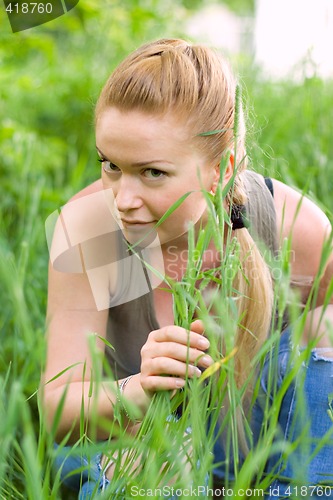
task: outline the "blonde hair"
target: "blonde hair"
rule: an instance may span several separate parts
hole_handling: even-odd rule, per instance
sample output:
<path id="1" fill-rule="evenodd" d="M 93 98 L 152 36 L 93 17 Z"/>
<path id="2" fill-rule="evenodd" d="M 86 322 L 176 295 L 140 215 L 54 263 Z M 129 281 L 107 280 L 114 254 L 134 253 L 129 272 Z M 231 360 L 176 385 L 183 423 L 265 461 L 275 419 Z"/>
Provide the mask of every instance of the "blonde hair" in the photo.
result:
<path id="1" fill-rule="evenodd" d="M 235 139 L 235 109 L 236 81 L 226 61 L 215 51 L 205 46 L 191 44 L 179 39 L 164 39 L 146 44 L 127 57 L 113 72 L 104 86 L 96 106 L 96 121 L 104 110 L 111 106 L 124 110 L 137 110 L 148 114 L 163 115 L 169 111 L 183 118 L 190 131 L 196 146 L 205 157 L 216 165 L 227 150 L 237 151 L 238 161 L 234 183 L 228 199 L 229 204 L 245 205 L 247 198 L 242 177 L 246 168 L 245 137 L 245 126 L 241 104 L 238 109 L 237 135 Z M 272 315 L 272 287 L 269 270 L 259 250 L 247 229 L 243 228 L 233 232 L 240 243 L 243 272 L 238 273 L 236 285 L 241 297 L 238 301 L 239 315 L 242 319 L 236 339 L 238 349 L 236 358 L 237 384 L 240 388 L 249 374 L 251 361 L 267 335 Z M 215 131 L 210 135 L 201 135 L 210 131 Z M 251 279 L 254 273 L 256 277 Z"/>
<path id="2" fill-rule="evenodd" d="M 224 151 L 234 145 L 235 80 L 227 63 L 219 54 L 205 46 L 193 45 L 178 39 L 163 39 L 142 46 L 123 60 L 111 75 L 102 90 L 95 109 L 96 121 L 103 110 L 111 106 L 124 110 L 133 110 L 162 115 L 170 111 L 185 118 L 198 147 L 210 161 L 219 162 Z M 237 134 L 239 138 L 237 148 L 239 156 L 245 157 L 244 143 L 245 127 L 241 118 Z M 200 136 L 200 134 L 213 130 L 222 132 L 209 136 Z"/>

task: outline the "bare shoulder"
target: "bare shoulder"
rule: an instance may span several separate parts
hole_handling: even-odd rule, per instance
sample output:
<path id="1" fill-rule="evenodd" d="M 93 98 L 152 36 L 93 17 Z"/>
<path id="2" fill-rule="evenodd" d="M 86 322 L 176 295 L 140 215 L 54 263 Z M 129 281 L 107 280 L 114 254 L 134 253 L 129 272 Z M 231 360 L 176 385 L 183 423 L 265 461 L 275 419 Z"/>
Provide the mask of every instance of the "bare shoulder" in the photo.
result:
<path id="1" fill-rule="evenodd" d="M 98 236 L 105 228 L 98 224 L 98 220 L 103 217 L 103 192 L 102 183 L 96 182 L 87 187 L 72 197 L 64 207 L 56 215 L 56 219 L 50 252 L 50 261 L 48 281 L 47 323 L 48 335 L 48 348 L 47 361 L 44 376 L 45 380 L 52 380 L 56 374 L 65 373 L 47 386 L 46 392 L 51 391 L 69 381 L 82 381 L 82 366 L 87 366 L 87 373 L 90 373 L 91 355 L 88 337 L 96 334 L 100 337 L 105 337 L 108 314 L 108 309 L 100 306 L 102 299 L 108 304 L 108 277 L 105 272 L 95 276 L 91 255 L 95 255 L 95 242 Z M 105 346 L 102 341 L 96 341 L 99 348 L 103 350 Z M 98 295 L 96 295 L 94 287 L 98 287 Z"/>
<path id="2" fill-rule="evenodd" d="M 293 274 L 306 277 L 315 276 L 318 270 L 324 242 L 327 240 L 331 230 L 330 222 L 322 210 L 312 201 L 301 193 L 289 186 L 273 178 L 274 198 L 277 220 L 277 227 L 280 243 L 285 238 L 291 238 L 293 255 L 291 261 Z"/>
<path id="3" fill-rule="evenodd" d="M 91 237 L 95 237 L 106 233 L 115 229 L 115 220 L 112 214 L 114 203 L 113 193 L 111 189 L 104 189 L 101 180 L 98 180 L 83 189 L 71 198 L 62 210 L 63 216 L 67 218 L 73 225 L 75 222 L 74 232 L 79 230 L 82 232 L 81 236 L 75 233 L 75 237 L 83 241 Z"/>
<path id="4" fill-rule="evenodd" d="M 100 192 L 103 190 L 103 186 L 100 178 L 98 180 L 92 183 L 84 188 L 74 195 L 73 195 L 69 201 L 70 202 L 90 195 L 96 193 Z"/>
<path id="5" fill-rule="evenodd" d="M 289 236 L 291 231 L 293 231 L 302 225 L 302 229 L 311 232 L 321 228 L 326 232 L 330 226 L 329 220 L 321 209 L 311 200 L 295 189 L 275 179 L 272 179 L 274 190 L 274 201 L 276 210 L 279 230 L 283 237 Z M 313 222 L 320 226 L 319 227 L 313 226 Z"/>
<path id="6" fill-rule="evenodd" d="M 50 235 L 47 239 L 53 243 L 49 243 L 51 262 L 53 263 L 62 256 L 70 256 L 79 255 L 79 246 L 89 241 L 99 239 L 104 235 L 112 233 L 117 230 L 117 224 L 113 215 L 113 193 L 109 190 L 103 189 L 102 181 L 98 180 L 80 191 L 71 198 L 61 209 L 53 214 L 53 220 L 50 221 Z M 71 272 L 82 272 L 76 270 L 75 265 Z M 73 264 L 75 259 L 66 259 Z"/>
<path id="7" fill-rule="evenodd" d="M 53 216 L 58 218 L 57 225 L 69 226 L 66 228 L 68 239 L 73 243 L 75 241 L 79 243 L 81 239 L 78 234 L 81 231 L 88 232 L 87 228 L 94 225 L 100 214 L 100 210 L 105 208 L 105 198 L 103 195 L 103 187 L 102 182 L 99 180 L 84 188 L 70 198 L 64 206 L 54 212 Z"/>
<path id="8" fill-rule="evenodd" d="M 107 209 L 105 194 L 101 180 L 98 180 L 84 188 L 73 196 L 72 196 L 61 210 L 63 216 L 70 217 L 77 224 L 82 224 L 87 227 L 87 225 L 94 224 L 99 217 L 103 214 L 99 213 Z"/>

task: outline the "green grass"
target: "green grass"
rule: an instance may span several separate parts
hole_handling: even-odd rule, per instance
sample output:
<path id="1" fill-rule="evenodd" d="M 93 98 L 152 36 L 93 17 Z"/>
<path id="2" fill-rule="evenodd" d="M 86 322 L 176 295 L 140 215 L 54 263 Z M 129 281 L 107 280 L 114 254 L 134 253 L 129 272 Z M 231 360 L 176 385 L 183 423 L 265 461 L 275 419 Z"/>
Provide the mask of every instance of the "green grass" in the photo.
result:
<path id="1" fill-rule="evenodd" d="M 1 35 L 0 58 L 2 65 L 0 76 L 0 197 L 2 210 L 0 244 L 1 347 L 0 352 L 0 499 L 71 499 L 71 493 L 60 488 L 59 478 L 51 479 L 51 468 L 54 455 L 52 434 L 48 433 L 39 418 L 37 391 L 45 353 L 45 316 L 48 255 L 44 232 L 46 217 L 83 186 L 99 177 L 99 170 L 95 158 L 93 128 L 93 105 L 101 85 L 112 68 L 126 53 L 144 40 L 172 32 L 173 36 L 179 35 L 172 19 L 182 12 L 180 3 L 175 14 L 173 2 L 165 2 L 164 8 L 152 1 L 129 12 L 120 2 L 114 2 L 102 16 L 96 1 L 86 1 L 73 13 L 43 27 L 12 36 L 1 11 L 0 18 L 4 30 Z M 333 106 L 333 84 L 314 78 L 300 84 L 287 81 L 276 83 L 267 82 L 256 73 L 244 71 L 243 81 L 247 89 L 251 126 L 248 146 L 254 169 L 272 175 L 311 194 L 331 217 L 332 212 L 333 146 L 331 133 Z M 139 440 L 132 441 L 122 433 L 118 442 L 105 443 L 104 447 L 132 446 L 138 456 L 144 455 L 146 466 L 138 476 L 127 475 L 127 487 L 153 488 L 158 486 L 158 473 L 168 456 L 173 466 L 165 472 L 164 481 L 177 477 L 176 486 L 186 488 L 191 480 L 195 486 L 204 484 L 206 473 L 212 469 L 211 448 L 214 436 L 205 432 L 205 421 L 217 419 L 217 411 L 209 401 L 209 391 L 213 392 L 212 400 L 221 403 L 223 379 L 232 371 L 232 359 L 221 368 L 216 384 L 211 376 L 206 383 L 193 382 L 183 395 L 188 402 L 181 422 L 165 424 L 165 419 L 179 401 L 158 397 L 149 411 Z M 277 396 L 274 407 L 267 411 L 266 424 L 259 448 L 252 452 L 237 474 L 235 488 L 264 487 L 267 480 L 256 474 L 263 468 L 275 432 L 278 406 L 290 380 L 286 381 Z M 191 311 L 184 307 L 184 297 L 194 296 L 193 307 L 200 298 L 193 289 L 193 280 L 176 288 L 178 322 L 187 325 L 191 318 Z M 187 452 L 186 429 L 189 424 L 194 430 L 192 437 L 194 474 L 184 471 L 183 461 Z M 237 435 L 233 429 L 235 416 L 232 407 L 224 424 L 231 429 L 229 447 L 237 447 Z M 229 305 L 221 307 L 218 315 L 230 317 L 229 329 L 235 328 Z M 235 385 L 231 385 L 233 402 L 241 396 Z M 296 375 L 301 359 L 297 361 L 291 376 Z M 117 489 L 122 486 L 123 476 L 119 474 Z M 280 440 L 272 449 L 280 449 L 282 444 Z M 226 287 L 223 292 L 227 296 L 231 289 Z M 284 451 L 290 454 L 294 444 Z M 197 459 L 202 465 L 196 472 Z"/>

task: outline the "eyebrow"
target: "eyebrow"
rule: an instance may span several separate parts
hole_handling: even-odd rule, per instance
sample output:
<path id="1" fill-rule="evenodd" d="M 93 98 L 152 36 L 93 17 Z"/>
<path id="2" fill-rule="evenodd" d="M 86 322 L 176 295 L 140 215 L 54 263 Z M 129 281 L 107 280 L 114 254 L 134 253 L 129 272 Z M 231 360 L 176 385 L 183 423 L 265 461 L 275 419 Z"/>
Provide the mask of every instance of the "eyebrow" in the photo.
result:
<path id="1" fill-rule="evenodd" d="M 153 160 L 151 161 L 136 162 L 131 165 L 133 166 L 136 167 L 141 167 L 149 165 L 153 165 L 159 163 L 168 164 L 172 165 L 172 163 L 166 160 Z M 104 154 L 96 145 L 96 149 L 102 158 L 108 161 L 114 165 L 117 166 L 117 165 L 108 158 Z"/>

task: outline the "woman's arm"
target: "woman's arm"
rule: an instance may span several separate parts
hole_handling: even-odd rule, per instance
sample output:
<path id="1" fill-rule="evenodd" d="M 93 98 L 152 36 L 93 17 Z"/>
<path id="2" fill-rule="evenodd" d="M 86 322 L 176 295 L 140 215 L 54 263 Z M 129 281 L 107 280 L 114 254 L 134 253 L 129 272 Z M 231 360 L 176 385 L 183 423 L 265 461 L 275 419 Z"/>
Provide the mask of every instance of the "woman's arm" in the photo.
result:
<path id="1" fill-rule="evenodd" d="M 98 337 L 105 338 L 108 310 L 97 311 L 86 273 L 76 274 L 62 273 L 55 270 L 50 265 L 49 276 L 49 287 L 47 321 L 47 355 L 45 371 L 43 377 L 43 401 L 48 424 L 52 425 L 60 402 L 65 394 L 65 402 L 57 432 L 57 438 L 61 439 L 69 430 L 73 429 L 71 440 L 76 440 L 79 436 L 81 409 L 83 403 L 86 423 L 91 419 L 91 412 L 95 411 L 97 415 L 111 422 L 113 418 L 113 405 L 116 399 L 116 382 L 105 381 L 97 387 L 93 380 L 101 380 L 102 374 L 101 365 L 97 368 L 93 366 L 89 337 L 93 334 L 94 338 L 94 344 L 99 352 L 104 353 L 104 342 Z M 131 400 L 144 410 L 148 403 L 148 399 L 140 384 L 140 376 L 136 375 L 131 382 Z M 108 437 L 105 430 L 97 429 L 97 437 L 102 438 Z M 98 369 L 99 373 L 92 371 Z"/>
<path id="2" fill-rule="evenodd" d="M 102 381 L 102 367 L 100 362 L 98 368 L 91 352 L 92 348 L 103 356 L 105 345 L 103 341 L 106 335 L 110 289 L 112 288 L 111 281 L 115 281 L 115 268 L 111 266 L 111 271 L 104 267 L 100 268 L 97 284 L 92 282 L 91 270 L 91 247 L 98 267 L 100 255 L 105 257 L 105 251 L 112 252 L 112 246 L 106 249 L 103 240 L 95 245 L 90 245 L 88 254 L 84 243 L 98 241 L 99 236 L 108 233 L 112 234 L 115 223 L 105 202 L 106 198 L 100 180 L 77 194 L 62 210 L 55 227 L 50 253 L 47 318 L 47 356 L 42 389 L 45 412 L 49 427 L 54 421 L 58 408 L 65 394 L 65 400 L 56 436 L 59 440 L 73 428 L 71 439 L 75 440 L 79 435 L 82 404 L 87 424 L 91 420 L 93 407 L 97 415 L 112 422 L 113 418 L 113 404 L 116 398 L 116 383 L 105 380 L 97 386 L 95 380 Z M 147 405 L 148 399 L 141 387 L 140 376 L 136 375 L 131 381 L 131 400 L 144 410 Z M 99 438 L 108 437 L 105 430 L 97 429 Z"/>
<path id="3" fill-rule="evenodd" d="M 281 244 L 284 238 L 291 238 L 291 250 L 290 261 L 292 278 L 299 286 L 300 295 L 303 303 L 307 300 L 314 280 L 319 271 L 323 248 L 330 238 L 331 230 L 331 225 L 326 216 L 316 204 L 293 189 L 277 180 L 273 180 L 274 192 L 274 200 L 276 209 L 278 234 Z M 333 324 L 333 297 L 330 298 L 330 305 L 324 309 L 323 305 L 328 288 L 333 276 L 333 253 L 331 252 L 319 285 L 316 303 L 316 307 L 308 314 L 303 334 L 303 342 L 306 343 L 315 338 L 317 347 L 332 347 L 332 343 L 327 326 L 327 321 Z"/>
<path id="4" fill-rule="evenodd" d="M 289 257 L 292 277 L 295 282 L 299 283 L 299 288 L 302 300 L 305 304 L 314 279 L 318 273 L 324 245 L 328 241 L 331 231 L 331 225 L 326 216 L 316 204 L 295 190 L 279 181 L 273 179 L 274 193 L 274 200 L 276 211 L 278 237 L 281 245 L 285 238 L 291 238 L 291 249 Z M 321 282 L 317 302 L 318 306 L 323 304 L 327 286 L 329 282 L 328 275 L 332 275 L 333 259 L 333 253 L 326 264 L 326 278 Z"/>

